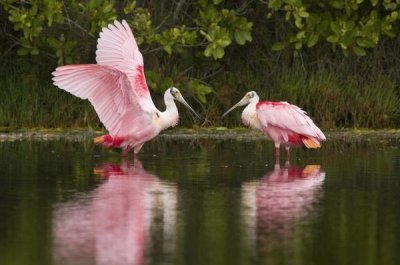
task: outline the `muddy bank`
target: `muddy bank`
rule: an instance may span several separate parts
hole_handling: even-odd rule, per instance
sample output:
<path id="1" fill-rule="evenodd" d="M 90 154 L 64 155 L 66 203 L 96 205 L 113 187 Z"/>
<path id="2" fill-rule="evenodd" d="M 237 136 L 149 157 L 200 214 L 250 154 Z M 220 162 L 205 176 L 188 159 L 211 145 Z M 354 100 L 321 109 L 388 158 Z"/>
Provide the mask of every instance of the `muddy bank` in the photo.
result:
<path id="1" fill-rule="evenodd" d="M 259 132 L 246 129 L 232 129 L 219 128 L 215 129 L 172 129 L 162 132 L 159 136 L 159 138 L 170 139 L 178 139 L 182 140 L 187 139 L 193 140 L 198 139 L 215 139 L 222 140 L 226 139 L 235 140 L 263 140 L 266 138 Z M 6 132 L 0 133 L 0 142 L 11 141 L 31 140 L 48 141 L 60 140 L 73 141 L 87 141 L 99 135 L 104 134 L 104 132 L 88 131 L 81 130 L 61 131 L 42 130 L 40 131 L 26 131 Z M 365 142 L 400 143 L 400 129 L 394 129 L 390 130 L 353 130 L 331 131 L 326 131 L 327 140 L 335 140 L 347 142 Z"/>

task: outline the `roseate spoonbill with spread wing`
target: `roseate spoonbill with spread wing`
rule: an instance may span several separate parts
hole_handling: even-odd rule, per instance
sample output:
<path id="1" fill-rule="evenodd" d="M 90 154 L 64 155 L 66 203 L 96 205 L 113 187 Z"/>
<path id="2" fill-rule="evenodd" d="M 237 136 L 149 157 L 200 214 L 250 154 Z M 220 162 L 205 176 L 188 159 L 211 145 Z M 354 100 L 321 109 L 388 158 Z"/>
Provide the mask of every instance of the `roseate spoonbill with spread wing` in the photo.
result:
<path id="1" fill-rule="evenodd" d="M 309 148 L 320 148 L 320 141 L 325 140 L 325 136 L 322 132 L 307 115 L 305 111 L 294 105 L 284 102 L 259 101 L 259 97 L 256 92 L 252 91 L 247 93 L 239 102 L 223 114 L 222 118 L 237 107 L 247 105 L 247 107 L 243 110 L 241 118 L 244 125 L 256 129 L 260 130 L 270 139 L 275 143 L 275 156 L 279 158 L 280 150 L 280 143 L 285 146 L 288 159 L 290 156 L 290 147 L 303 145 Z"/>
<path id="2" fill-rule="evenodd" d="M 178 123 L 179 115 L 174 100 L 179 101 L 192 111 L 198 118 L 199 116 L 186 102 L 177 88 L 173 87 L 167 89 L 164 95 L 166 110 L 162 112 L 157 109 L 152 100 L 144 75 L 143 58 L 128 23 L 124 19 L 121 24 L 118 20 L 102 29 L 97 45 L 96 58 L 97 64 L 90 64 L 68 65 L 59 67 L 52 73 L 54 84 L 60 88 L 80 98 L 89 100 L 94 107 L 100 119 L 110 134 L 95 138 L 94 142 L 108 148 L 122 148 L 125 156 L 133 147 L 135 157 L 145 142 L 157 136 L 161 131 Z"/>

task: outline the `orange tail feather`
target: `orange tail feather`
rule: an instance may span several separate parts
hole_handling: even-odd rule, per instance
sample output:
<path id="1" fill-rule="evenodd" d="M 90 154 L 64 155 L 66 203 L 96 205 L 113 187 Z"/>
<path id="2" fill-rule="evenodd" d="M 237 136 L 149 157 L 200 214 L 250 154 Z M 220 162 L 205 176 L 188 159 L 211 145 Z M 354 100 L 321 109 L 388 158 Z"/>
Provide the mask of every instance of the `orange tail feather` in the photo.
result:
<path id="1" fill-rule="evenodd" d="M 105 141 L 104 136 L 100 136 L 95 138 L 94 139 L 94 143 L 97 144 L 101 144 Z"/>
<path id="2" fill-rule="evenodd" d="M 302 141 L 307 148 L 311 148 L 315 149 L 316 148 L 320 148 L 321 146 L 321 145 L 318 140 L 317 140 L 313 138 L 305 138 L 303 139 L 302 140 Z"/>

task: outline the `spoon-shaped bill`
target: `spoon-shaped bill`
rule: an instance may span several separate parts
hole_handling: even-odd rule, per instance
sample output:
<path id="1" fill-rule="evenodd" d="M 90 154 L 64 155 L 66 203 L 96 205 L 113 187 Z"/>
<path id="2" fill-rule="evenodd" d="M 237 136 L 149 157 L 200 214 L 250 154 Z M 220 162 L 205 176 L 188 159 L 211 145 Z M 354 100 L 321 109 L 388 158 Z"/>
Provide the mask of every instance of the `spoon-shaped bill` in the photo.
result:
<path id="1" fill-rule="evenodd" d="M 188 108 L 197 118 L 201 119 L 202 117 L 190 106 L 182 96 L 183 95 L 179 95 L 176 99 L 178 101 Z"/>
<path id="2" fill-rule="evenodd" d="M 248 97 L 244 96 L 246 97 L 243 98 L 236 104 L 223 114 L 222 117 L 223 118 L 229 113 L 236 108 L 240 106 L 241 106 L 245 105 L 249 103 L 249 101 Z"/>

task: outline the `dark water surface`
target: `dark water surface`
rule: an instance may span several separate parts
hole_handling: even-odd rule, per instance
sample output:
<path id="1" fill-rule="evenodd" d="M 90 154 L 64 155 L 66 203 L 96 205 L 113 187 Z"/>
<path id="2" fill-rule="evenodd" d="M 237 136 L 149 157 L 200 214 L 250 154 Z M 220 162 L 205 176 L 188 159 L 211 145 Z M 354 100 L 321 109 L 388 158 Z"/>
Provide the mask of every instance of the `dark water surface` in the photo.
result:
<path id="1" fill-rule="evenodd" d="M 0 142 L 0 265 L 51 264 L 61 265 L 124 264 L 333 264 L 400 264 L 400 148 L 395 146 L 382 146 L 378 144 L 346 144 L 339 142 L 328 142 L 322 149 L 314 151 L 300 149 L 293 152 L 290 165 L 281 160 L 279 165 L 274 165 L 272 144 L 265 141 L 218 141 L 212 140 L 190 141 L 158 140 L 144 145 L 139 161 L 125 160 L 118 153 L 102 150 L 88 142 L 42 141 Z"/>

